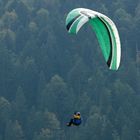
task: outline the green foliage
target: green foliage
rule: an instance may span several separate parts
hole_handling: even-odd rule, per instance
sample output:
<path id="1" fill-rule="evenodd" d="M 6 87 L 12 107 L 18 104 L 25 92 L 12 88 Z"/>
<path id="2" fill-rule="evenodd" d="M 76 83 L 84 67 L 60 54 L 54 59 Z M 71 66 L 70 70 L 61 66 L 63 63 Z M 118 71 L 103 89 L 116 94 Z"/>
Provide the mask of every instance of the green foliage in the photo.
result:
<path id="1" fill-rule="evenodd" d="M 11 105 L 8 100 L 7 101 L 4 97 L 0 97 L 0 119 L 2 124 L 2 122 L 5 123 L 8 121 L 11 114 Z"/>
<path id="2" fill-rule="evenodd" d="M 140 2 L 137 0 L 118 0 L 114 1 L 110 0 L 92 0 L 82 1 L 78 0 L 74 2 L 67 0 L 1 0 L 0 3 L 0 140 L 80 140 L 85 140 L 89 139 L 98 140 L 138 140 L 140 137 L 140 62 L 139 54 L 140 32 L 139 28 L 140 22 Z M 117 72 L 108 70 L 107 66 L 104 65 L 102 55 L 96 38 L 94 33 L 90 31 L 90 27 L 85 26 L 76 38 L 68 34 L 65 28 L 65 19 L 67 12 L 76 7 L 87 7 L 106 14 L 115 22 L 119 32 L 122 46 L 122 56 L 121 67 Z M 66 125 L 74 111 L 80 111 L 83 119 L 82 124 L 78 127 L 67 128 Z"/>
<path id="3" fill-rule="evenodd" d="M 6 128 L 5 132 L 6 131 L 4 139 L 7 140 L 24 140 L 25 139 L 22 128 L 18 121 L 16 120 L 15 122 L 9 121 L 8 121 L 5 130 Z"/>

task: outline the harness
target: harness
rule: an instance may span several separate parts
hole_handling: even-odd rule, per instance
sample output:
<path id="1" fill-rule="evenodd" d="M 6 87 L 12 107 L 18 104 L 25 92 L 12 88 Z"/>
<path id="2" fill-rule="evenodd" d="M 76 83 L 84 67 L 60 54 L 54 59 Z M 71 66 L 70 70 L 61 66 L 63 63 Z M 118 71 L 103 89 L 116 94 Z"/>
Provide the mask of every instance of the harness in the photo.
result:
<path id="1" fill-rule="evenodd" d="M 81 119 L 73 119 L 73 124 L 76 125 L 80 125 L 81 123 Z"/>
<path id="2" fill-rule="evenodd" d="M 74 115 L 73 124 L 76 125 L 80 125 L 81 123 L 81 117 L 78 115 Z"/>

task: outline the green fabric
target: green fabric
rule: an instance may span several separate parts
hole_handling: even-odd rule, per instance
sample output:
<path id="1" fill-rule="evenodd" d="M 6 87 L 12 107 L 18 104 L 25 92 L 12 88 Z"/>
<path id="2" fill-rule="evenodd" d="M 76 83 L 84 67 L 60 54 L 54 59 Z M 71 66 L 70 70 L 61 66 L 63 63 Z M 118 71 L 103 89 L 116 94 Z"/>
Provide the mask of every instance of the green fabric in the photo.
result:
<path id="1" fill-rule="evenodd" d="M 67 29 L 69 32 L 69 33 L 73 33 L 76 34 L 79 29 L 88 21 L 94 31 L 97 37 L 99 44 L 99 45 L 101 49 L 106 62 L 109 68 L 113 70 L 117 70 L 120 62 L 120 48 L 116 48 L 119 47 L 120 47 L 120 43 L 118 35 L 117 30 L 113 22 L 109 22 L 111 21 L 110 19 L 106 19 L 106 16 L 100 15 L 99 13 L 99 15 L 95 12 L 91 13 L 94 15 L 91 19 L 86 16 L 81 14 L 80 11 L 80 10 L 82 11 L 85 9 L 75 9 L 77 10 L 72 10 L 68 15 L 66 19 L 66 23 Z M 117 43 L 118 40 L 118 45 Z M 118 52 L 118 56 L 117 54 Z"/>
<path id="2" fill-rule="evenodd" d="M 80 16 L 73 24 L 70 30 L 68 31 L 71 33 L 76 33 L 77 26 L 80 22 L 83 17 L 84 16 Z"/>
<path id="3" fill-rule="evenodd" d="M 89 22 L 95 32 L 97 37 L 102 51 L 106 61 L 108 60 L 110 52 L 110 46 L 111 46 L 109 37 L 108 32 L 106 28 L 102 22 L 99 18 L 96 18 L 89 20 Z"/>
<path id="4" fill-rule="evenodd" d="M 110 23 L 109 25 L 107 21 L 106 23 L 106 21 L 103 17 L 102 19 L 105 23 L 109 29 L 111 36 L 113 47 L 113 53 L 112 62 L 111 69 L 116 69 L 117 67 L 117 47 L 116 40 L 112 27 L 111 28 Z"/>
<path id="5" fill-rule="evenodd" d="M 79 15 L 79 13 L 76 9 L 75 11 L 73 11 L 70 13 L 69 14 L 66 19 L 66 25 L 75 17 Z"/>

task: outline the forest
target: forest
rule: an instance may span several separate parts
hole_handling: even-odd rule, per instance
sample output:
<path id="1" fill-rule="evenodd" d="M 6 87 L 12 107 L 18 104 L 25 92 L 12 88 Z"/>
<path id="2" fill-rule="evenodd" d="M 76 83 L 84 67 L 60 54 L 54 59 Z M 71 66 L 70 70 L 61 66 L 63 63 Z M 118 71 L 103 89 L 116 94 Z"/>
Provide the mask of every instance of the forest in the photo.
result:
<path id="1" fill-rule="evenodd" d="M 0 0 L 0 140 L 90 140 L 140 140 L 140 45 L 140 0 L 77 0 Z M 65 26 L 65 20 L 68 13 L 73 9 L 78 7 L 88 8 L 103 13 L 112 19 L 115 23 L 119 32 L 121 43 L 121 50 L 122 52 L 120 68 L 116 71 L 109 70 L 105 62 L 97 39 L 95 34 L 87 24 L 81 29 L 77 35 L 69 35 Z M 67 127 L 66 124 L 71 117 L 74 111 L 80 111 L 83 119 L 82 124 L 77 127 Z"/>

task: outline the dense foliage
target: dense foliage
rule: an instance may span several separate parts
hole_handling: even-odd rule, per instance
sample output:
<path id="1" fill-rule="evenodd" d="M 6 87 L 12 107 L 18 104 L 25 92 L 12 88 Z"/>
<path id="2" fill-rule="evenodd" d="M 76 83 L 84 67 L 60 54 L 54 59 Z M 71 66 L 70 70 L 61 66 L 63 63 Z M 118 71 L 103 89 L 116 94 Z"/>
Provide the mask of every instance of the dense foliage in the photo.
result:
<path id="1" fill-rule="evenodd" d="M 90 140 L 140 140 L 140 55 L 139 51 L 140 37 L 140 1 L 138 0 L 87 0 L 78 0 L 74 1 L 70 0 L 1 0 L 0 3 L 0 140 Z M 77 36 L 72 36 L 68 34 L 65 28 L 65 19 L 68 12 L 77 7 L 83 7 L 93 9 L 109 16 L 117 25 L 120 35 L 122 46 L 122 60 L 120 68 L 117 72 L 108 70 L 101 53 L 97 39 L 91 29 L 88 25 L 81 29 Z M 83 118 L 83 124 L 79 127 L 66 128 L 66 123 L 70 118 L 75 109 L 81 111 Z"/>

